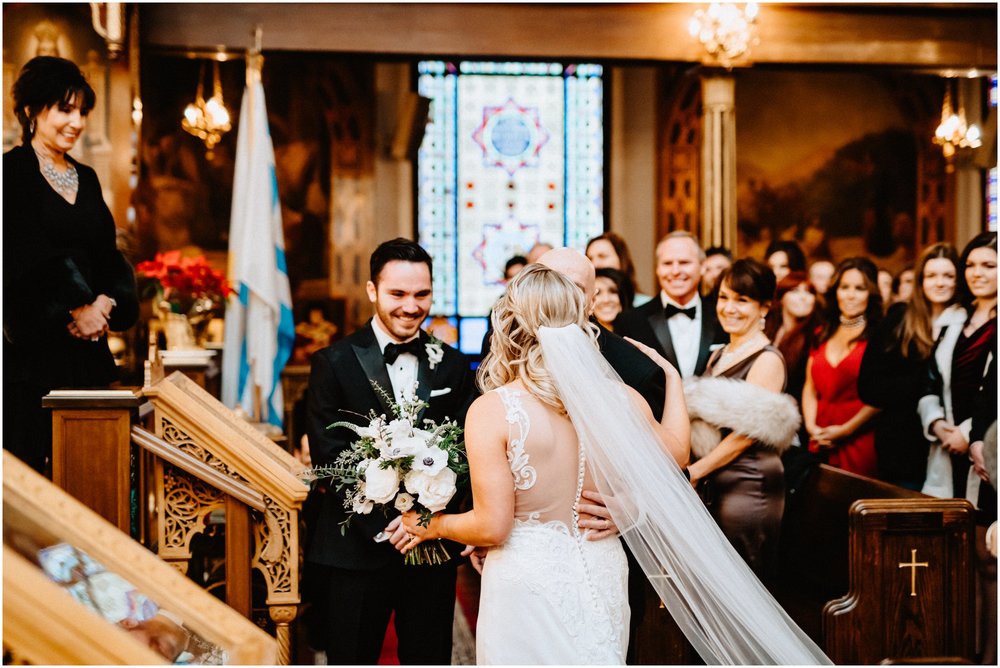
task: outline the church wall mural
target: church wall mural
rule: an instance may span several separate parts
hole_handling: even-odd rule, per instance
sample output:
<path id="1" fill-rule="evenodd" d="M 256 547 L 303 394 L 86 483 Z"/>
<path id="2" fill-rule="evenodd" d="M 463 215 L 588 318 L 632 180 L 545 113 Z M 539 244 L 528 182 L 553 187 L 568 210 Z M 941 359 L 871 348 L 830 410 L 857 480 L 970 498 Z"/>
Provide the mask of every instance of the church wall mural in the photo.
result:
<path id="1" fill-rule="evenodd" d="M 918 186 L 941 161 L 939 148 L 929 143 L 943 90 L 938 77 L 898 74 L 753 70 L 736 72 L 738 218 L 741 253 L 761 257 L 771 239 L 795 238 L 811 258 L 828 257 L 836 260 L 859 254 L 871 255 L 879 265 L 894 271 L 914 258 L 919 202 Z"/>

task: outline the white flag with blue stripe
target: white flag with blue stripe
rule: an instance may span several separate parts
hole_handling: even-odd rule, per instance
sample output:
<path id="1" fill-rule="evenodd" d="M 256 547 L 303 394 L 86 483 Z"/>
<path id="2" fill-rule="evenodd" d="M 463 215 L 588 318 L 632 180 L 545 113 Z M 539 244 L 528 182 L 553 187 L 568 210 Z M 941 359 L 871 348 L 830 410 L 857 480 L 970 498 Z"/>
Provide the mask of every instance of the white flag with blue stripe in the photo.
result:
<path id="1" fill-rule="evenodd" d="M 223 403 L 232 408 L 240 405 L 249 414 L 253 415 L 256 387 L 260 392 L 260 421 L 282 427 L 283 403 L 280 374 L 290 356 L 295 336 L 287 271 L 273 147 L 267 123 L 264 94 L 259 70 L 248 68 L 247 81 L 240 112 L 229 242 L 229 280 L 237 295 L 230 300 L 226 313 L 221 392 Z"/>

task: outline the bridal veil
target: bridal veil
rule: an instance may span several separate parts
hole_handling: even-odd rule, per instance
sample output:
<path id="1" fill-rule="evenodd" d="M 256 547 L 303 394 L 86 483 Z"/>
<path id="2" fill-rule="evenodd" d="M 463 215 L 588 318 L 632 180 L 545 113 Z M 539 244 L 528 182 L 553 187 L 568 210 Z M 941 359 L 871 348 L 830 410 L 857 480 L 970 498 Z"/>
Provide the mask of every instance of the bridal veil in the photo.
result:
<path id="1" fill-rule="evenodd" d="M 627 389 L 590 340 L 577 325 L 556 328 L 540 327 L 538 334 L 546 366 L 580 438 L 599 490 L 631 551 L 685 635 L 707 664 L 831 664 L 822 651 L 787 615 L 728 542 L 673 459 L 666 455 L 658 438 Z"/>

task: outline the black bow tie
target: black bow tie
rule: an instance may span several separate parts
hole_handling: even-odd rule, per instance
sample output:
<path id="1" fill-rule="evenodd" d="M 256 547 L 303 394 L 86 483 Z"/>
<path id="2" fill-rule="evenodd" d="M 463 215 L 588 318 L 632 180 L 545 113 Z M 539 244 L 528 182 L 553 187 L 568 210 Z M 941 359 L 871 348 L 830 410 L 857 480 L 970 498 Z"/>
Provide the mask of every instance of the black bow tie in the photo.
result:
<path id="1" fill-rule="evenodd" d="M 391 342 L 387 344 L 383 352 L 384 360 L 386 364 L 393 364 L 401 353 L 411 353 L 419 359 L 424 352 L 423 348 L 418 337 L 406 343 L 398 344 Z"/>
<path id="2" fill-rule="evenodd" d="M 682 314 L 693 320 L 696 318 L 696 307 L 692 306 L 687 308 L 681 308 L 672 303 L 668 303 L 665 308 L 665 318 L 670 319 L 673 315 Z"/>

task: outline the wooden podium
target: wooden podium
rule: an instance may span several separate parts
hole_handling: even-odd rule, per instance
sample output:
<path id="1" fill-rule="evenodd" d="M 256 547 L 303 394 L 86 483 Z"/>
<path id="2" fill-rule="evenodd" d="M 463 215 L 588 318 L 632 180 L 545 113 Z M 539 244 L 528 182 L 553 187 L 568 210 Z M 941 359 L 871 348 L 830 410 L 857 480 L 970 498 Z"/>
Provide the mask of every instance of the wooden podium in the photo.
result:
<path id="1" fill-rule="evenodd" d="M 42 398 L 42 406 L 52 410 L 53 436 L 52 474 L 54 483 L 85 504 L 125 533 L 130 533 L 130 432 L 132 420 L 141 402 L 141 396 L 133 389 L 92 390 L 54 390 Z"/>
<path id="2" fill-rule="evenodd" d="M 965 499 L 867 499 L 856 502 L 851 508 L 850 563 L 850 590 L 845 597 L 828 602 L 824 610 L 824 648 L 835 664 L 871 664 L 887 661 L 901 664 L 915 659 L 940 663 L 956 663 L 974 660 L 975 600 L 974 594 L 975 540 L 974 509 Z"/>

